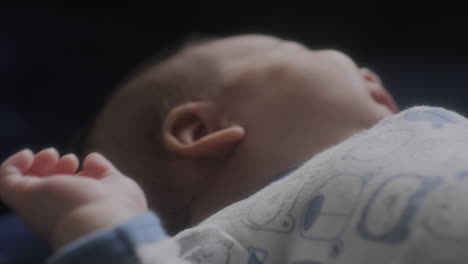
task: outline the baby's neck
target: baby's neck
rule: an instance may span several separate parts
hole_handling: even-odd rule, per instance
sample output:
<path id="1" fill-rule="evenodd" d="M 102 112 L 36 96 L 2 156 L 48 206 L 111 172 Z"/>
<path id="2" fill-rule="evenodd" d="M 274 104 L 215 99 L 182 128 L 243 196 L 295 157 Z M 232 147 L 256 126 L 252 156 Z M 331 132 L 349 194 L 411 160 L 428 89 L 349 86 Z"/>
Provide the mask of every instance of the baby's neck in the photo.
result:
<path id="1" fill-rule="evenodd" d="M 210 169 L 205 180 L 205 183 L 193 200 L 190 213 L 191 225 L 197 224 L 223 208 L 231 204 L 248 197 L 269 184 L 283 177 L 300 165 L 300 163 L 287 164 L 284 162 L 270 162 L 267 160 L 263 160 L 256 156 L 248 155 L 252 152 L 239 152 L 235 153 L 217 170 Z"/>

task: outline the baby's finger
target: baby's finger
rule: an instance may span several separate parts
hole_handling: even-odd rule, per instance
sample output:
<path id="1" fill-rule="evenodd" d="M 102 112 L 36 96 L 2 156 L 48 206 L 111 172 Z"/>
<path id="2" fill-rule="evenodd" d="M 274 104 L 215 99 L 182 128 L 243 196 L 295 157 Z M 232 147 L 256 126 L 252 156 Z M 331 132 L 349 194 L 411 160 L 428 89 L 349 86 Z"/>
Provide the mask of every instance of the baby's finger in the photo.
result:
<path id="1" fill-rule="evenodd" d="M 44 150 L 43 150 L 38 153 L 35 155 L 33 164 L 31 167 L 25 174 L 37 176 L 42 176 L 46 175 L 55 167 L 57 163 L 59 158 L 59 154 L 55 148 L 49 148 Z"/>
<path id="2" fill-rule="evenodd" d="M 7 174 L 18 173 L 23 174 L 28 170 L 29 170 L 33 163 L 34 159 L 34 155 L 32 151 L 28 149 L 26 149 L 16 153 L 11 156 L 6 160 L 3 162 L 0 168 L 0 176 L 3 176 Z"/>
<path id="3" fill-rule="evenodd" d="M 4 175 L 0 178 L 0 197 L 4 202 L 15 210 L 18 209 L 16 205 L 21 204 L 21 200 L 27 195 L 28 191 L 38 183 L 41 179 L 36 177 L 26 176 L 19 173 L 18 174 L 19 170 L 16 170 L 16 173 L 11 173 Z M 31 157 L 33 154 L 31 151 Z"/>
<path id="4" fill-rule="evenodd" d="M 79 161 L 77 157 L 73 154 L 67 154 L 60 158 L 57 163 L 55 167 L 49 173 L 50 175 L 65 174 L 75 174 L 77 170 L 79 165 Z"/>
<path id="5" fill-rule="evenodd" d="M 86 176 L 94 178 L 100 179 L 104 177 L 108 174 L 112 172 L 118 172 L 116 168 L 112 165 L 112 163 L 105 158 L 105 157 L 98 153 L 95 152 L 88 155 L 83 162 L 83 170 L 77 175 L 82 176 Z"/>

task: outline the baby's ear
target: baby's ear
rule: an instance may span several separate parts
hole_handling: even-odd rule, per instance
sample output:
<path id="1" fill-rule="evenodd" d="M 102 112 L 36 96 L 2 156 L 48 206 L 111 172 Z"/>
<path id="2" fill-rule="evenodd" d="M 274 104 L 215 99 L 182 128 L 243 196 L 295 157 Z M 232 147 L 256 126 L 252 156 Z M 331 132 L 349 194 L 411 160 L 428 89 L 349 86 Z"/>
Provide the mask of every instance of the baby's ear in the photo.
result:
<path id="1" fill-rule="evenodd" d="M 361 68 L 360 71 L 362 77 L 365 81 L 370 94 L 373 100 L 377 103 L 386 107 L 390 112 L 395 113 L 399 112 L 398 106 L 396 104 L 391 94 L 385 89 L 381 80 L 377 74 L 367 68 Z"/>
<path id="2" fill-rule="evenodd" d="M 214 104 L 209 102 L 200 101 L 198 102 L 190 102 L 182 104 L 172 109 L 167 115 L 163 124 L 163 141 L 167 150 L 184 157 L 193 158 L 211 158 L 216 159 L 225 157 L 229 153 L 241 142 L 245 135 L 245 131 L 243 127 L 235 124 L 225 124 L 223 117 Z"/>

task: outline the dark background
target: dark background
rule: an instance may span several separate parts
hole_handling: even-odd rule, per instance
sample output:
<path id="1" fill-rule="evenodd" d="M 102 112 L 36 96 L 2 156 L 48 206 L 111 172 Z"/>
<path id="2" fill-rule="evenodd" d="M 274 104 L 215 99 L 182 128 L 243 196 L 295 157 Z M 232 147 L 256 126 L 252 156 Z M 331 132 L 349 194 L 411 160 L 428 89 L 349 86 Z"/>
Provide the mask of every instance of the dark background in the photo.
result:
<path id="1" fill-rule="evenodd" d="M 414 7 L 381 3 L 364 3 L 360 6 L 348 7 L 333 6 L 323 7 L 313 6 L 310 1 L 292 1 L 279 4 L 258 5 L 219 1 L 218 6 L 187 6 L 161 7 L 139 7 L 91 9 L 47 7 L 37 8 L 4 8 L 0 10 L 0 159 L 24 147 L 30 147 L 36 150 L 50 145 L 65 151 L 68 144 L 93 117 L 107 95 L 125 74 L 141 61 L 159 49 L 183 38 L 192 31 L 218 36 L 240 33 L 268 33 L 302 42 L 313 48 L 335 48 L 347 52 L 361 65 L 368 66 L 379 74 L 402 108 L 418 104 L 439 105 L 468 114 L 466 99 L 468 84 L 468 42 L 466 26 L 468 22 L 467 13 L 461 2 L 457 5 L 451 2 L 429 1 Z"/>

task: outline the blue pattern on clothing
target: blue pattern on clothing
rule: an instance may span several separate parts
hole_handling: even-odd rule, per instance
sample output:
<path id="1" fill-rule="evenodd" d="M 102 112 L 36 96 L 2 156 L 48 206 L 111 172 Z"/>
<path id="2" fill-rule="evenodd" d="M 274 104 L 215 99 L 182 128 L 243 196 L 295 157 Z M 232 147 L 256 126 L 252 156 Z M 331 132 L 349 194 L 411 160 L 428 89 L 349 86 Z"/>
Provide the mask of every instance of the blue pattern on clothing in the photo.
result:
<path id="1" fill-rule="evenodd" d="M 422 121 L 431 122 L 434 129 L 438 129 L 442 127 L 447 124 L 458 124 L 459 120 L 447 111 L 443 109 L 435 108 L 431 108 L 423 111 L 409 111 L 405 113 L 404 118 L 409 121 Z"/>

